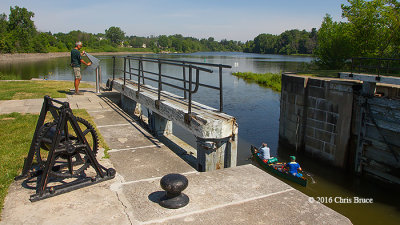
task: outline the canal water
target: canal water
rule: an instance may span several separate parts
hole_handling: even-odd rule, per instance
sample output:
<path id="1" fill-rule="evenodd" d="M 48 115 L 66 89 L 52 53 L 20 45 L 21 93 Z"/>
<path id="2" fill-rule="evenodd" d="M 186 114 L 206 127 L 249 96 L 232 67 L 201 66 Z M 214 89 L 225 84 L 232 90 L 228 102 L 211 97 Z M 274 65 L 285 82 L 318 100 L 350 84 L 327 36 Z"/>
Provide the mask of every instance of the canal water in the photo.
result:
<path id="1" fill-rule="evenodd" d="M 238 165 L 254 163 L 250 158 L 250 144 L 259 145 L 263 142 L 268 143 L 272 154 L 283 160 L 287 161 L 289 155 L 296 155 L 301 166 L 306 171 L 310 181 L 306 188 L 292 183 L 287 183 L 313 198 L 309 201 L 319 201 L 348 217 L 354 224 L 400 224 L 400 195 L 399 191 L 376 182 L 356 177 L 347 172 L 339 170 L 285 148 L 278 145 L 280 101 L 280 93 L 261 87 L 254 83 L 250 83 L 231 75 L 232 71 L 264 73 L 269 72 L 276 73 L 301 71 L 314 59 L 310 57 L 253 54 L 243 53 L 216 52 L 210 53 L 202 53 L 161 55 L 145 55 L 147 56 L 201 62 L 232 65 L 233 69 L 225 69 L 223 75 L 224 112 L 237 118 L 239 129 Z M 44 78 L 48 79 L 69 80 L 73 79 L 68 57 L 38 61 L 8 62 L 0 63 L 0 74 L 10 74 L 16 79 Z M 201 88 L 194 96 L 194 100 L 216 108 L 219 108 L 219 96 L 217 91 Z M 107 56 L 100 56 L 103 78 L 104 83 L 112 73 L 112 59 Z M 215 72 L 211 74 L 200 73 L 200 82 L 217 86 L 218 78 L 217 68 L 211 68 Z M 182 128 L 174 126 L 174 134 L 195 147 L 195 138 L 185 132 Z M 180 69 L 170 66 L 164 66 L 163 73 L 180 77 L 182 73 Z M 83 75 L 83 80 L 94 81 L 94 71 L 84 70 Z M 354 203 L 357 198 L 372 199 L 373 203 Z M 184 94 L 179 91 L 166 87 L 165 90 L 182 96 Z M 156 67 L 145 63 L 145 67 L 152 71 L 158 71 Z M 117 67 L 122 68 L 122 59 L 117 59 Z M 118 72 L 116 77 L 121 77 L 122 73 Z"/>

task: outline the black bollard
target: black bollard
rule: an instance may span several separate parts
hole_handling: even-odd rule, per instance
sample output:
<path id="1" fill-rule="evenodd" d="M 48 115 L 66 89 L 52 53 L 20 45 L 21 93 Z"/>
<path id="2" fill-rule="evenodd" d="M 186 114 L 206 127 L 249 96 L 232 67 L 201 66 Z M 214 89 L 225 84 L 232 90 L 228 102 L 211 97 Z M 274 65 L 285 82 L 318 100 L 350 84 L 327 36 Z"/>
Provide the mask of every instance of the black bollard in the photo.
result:
<path id="1" fill-rule="evenodd" d="M 189 197 L 183 193 L 181 192 L 188 187 L 188 179 L 184 176 L 180 174 L 168 174 L 163 177 L 160 182 L 161 187 L 166 191 L 166 194 L 160 200 L 159 204 L 163 207 L 171 209 L 177 209 L 186 206 L 189 202 Z"/>

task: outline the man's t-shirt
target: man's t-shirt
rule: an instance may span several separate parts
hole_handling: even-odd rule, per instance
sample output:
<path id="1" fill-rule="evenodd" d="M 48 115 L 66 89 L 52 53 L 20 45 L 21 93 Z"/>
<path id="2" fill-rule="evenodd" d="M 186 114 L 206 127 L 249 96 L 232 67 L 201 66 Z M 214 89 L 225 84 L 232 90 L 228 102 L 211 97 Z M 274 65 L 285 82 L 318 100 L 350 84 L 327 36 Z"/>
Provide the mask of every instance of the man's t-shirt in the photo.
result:
<path id="1" fill-rule="evenodd" d="M 79 51 L 80 50 L 78 50 L 74 48 L 74 49 L 71 50 L 71 66 L 74 67 L 80 67 L 81 65 L 81 55 Z"/>
<path id="2" fill-rule="evenodd" d="M 287 165 L 289 168 L 289 172 L 293 175 L 297 174 L 297 170 L 301 167 L 300 166 L 297 162 L 289 162 L 291 163 L 287 163 Z"/>
<path id="3" fill-rule="evenodd" d="M 261 147 L 259 150 L 260 156 L 262 160 L 269 160 L 270 158 L 270 149 L 267 147 Z"/>

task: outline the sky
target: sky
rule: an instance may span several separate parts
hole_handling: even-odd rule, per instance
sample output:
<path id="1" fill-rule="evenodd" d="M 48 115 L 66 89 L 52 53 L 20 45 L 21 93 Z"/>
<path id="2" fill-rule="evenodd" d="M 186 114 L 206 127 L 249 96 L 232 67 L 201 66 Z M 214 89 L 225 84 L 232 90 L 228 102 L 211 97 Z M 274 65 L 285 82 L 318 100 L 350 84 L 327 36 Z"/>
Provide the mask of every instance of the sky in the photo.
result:
<path id="1" fill-rule="evenodd" d="M 319 28 L 324 16 L 328 13 L 336 20 L 342 20 L 340 4 L 346 4 L 347 0 L 206 0 L 86 0 L 0 0 L 0 12 L 9 14 L 11 6 L 24 7 L 36 14 L 33 19 L 38 30 L 55 33 L 60 32 L 68 32 L 72 30 L 79 30 L 94 33 L 103 33 L 108 28 L 112 26 L 120 27 L 128 36 L 133 35 L 140 36 L 181 34 L 185 36 L 200 38 L 214 37 L 217 41 L 223 39 L 245 41 L 254 39 L 258 34 L 263 33 L 279 34 L 290 29 L 310 30 L 314 28 Z"/>

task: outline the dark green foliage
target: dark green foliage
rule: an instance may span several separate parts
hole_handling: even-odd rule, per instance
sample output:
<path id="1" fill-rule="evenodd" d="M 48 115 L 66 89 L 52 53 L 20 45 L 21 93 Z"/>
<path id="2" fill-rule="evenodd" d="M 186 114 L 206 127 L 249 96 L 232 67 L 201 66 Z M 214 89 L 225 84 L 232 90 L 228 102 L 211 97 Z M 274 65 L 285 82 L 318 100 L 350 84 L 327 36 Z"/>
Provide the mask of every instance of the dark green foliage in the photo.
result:
<path id="1" fill-rule="evenodd" d="M 340 69 L 344 67 L 346 60 L 355 57 L 400 58 L 400 3 L 395 0 L 373 0 L 369 1 L 363 0 L 348 0 L 349 5 L 342 4 L 342 16 L 349 22 L 333 22 L 331 17 L 327 15 L 324 20 L 318 33 L 318 45 L 314 55 L 318 58 L 317 62 L 321 67 L 329 69 Z"/>
<path id="2" fill-rule="evenodd" d="M 324 19 L 324 20 L 318 33 L 318 46 L 315 52 L 317 58 L 316 62 L 321 68 L 328 69 L 343 68 L 347 59 L 351 58 L 353 55 L 353 51 L 354 47 L 352 44 L 350 36 L 348 32 L 348 24 L 341 22 L 333 22 L 331 17 L 328 14 Z"/>
<path id="3" fill-rule="evenodd" d="M 184 37 L 180 34 L 170 35 L 171 36 L 162 35 L 157 38 L 151 37 L 147 38 L 144 42 L 147 46 L 151 48 L 156 52 L 162 51 L 175 52 L 187 52 L 210 51 L 242 51 L 243 47 L 243 43 L 236 41 L 223 39 L 220 42 L 216 41 L 211 37 L 207 39 L 198 39 L 191 37 Z M 131 40 L 134 40 L 131 43 L 137 40 L 139 37 L 130 37 Z"/>
<path id="4" fill-rule="evenodd" d="M 120 45 L 123 40 L 124 40 L 125 36 L 125 32 L 122 31 L 121 28 L 113 26 L 106 30 L 105 31 L 105 35 L 111 42 L 112 43 L 116 45 Z"/>
<path id="5" fill-rule="evenodd" d="M 311 32 L 296 30 L 290 30 L 286 31 L 279 35 L 265 34 L 261 34 L 256 37 L 253 41 L 249 41 L 245 43 L 244 51 L 247 52 L 266 54 L 283 54 L 287 55 L 294 54 L 312 54 L 317 42 L 316 30 L 314 27 Z"/>

